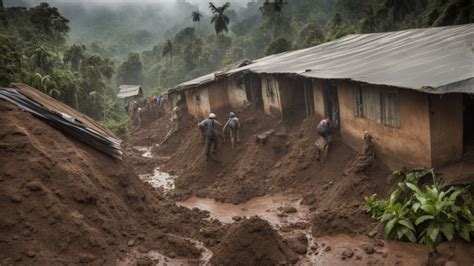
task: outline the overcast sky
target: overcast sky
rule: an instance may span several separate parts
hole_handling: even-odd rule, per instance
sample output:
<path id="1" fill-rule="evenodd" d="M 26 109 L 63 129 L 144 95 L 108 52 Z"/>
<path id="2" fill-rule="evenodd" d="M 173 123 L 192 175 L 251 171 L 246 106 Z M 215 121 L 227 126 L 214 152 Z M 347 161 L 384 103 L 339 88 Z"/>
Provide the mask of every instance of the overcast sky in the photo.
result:
<path id="1" fill-rule="evenodd" d="M 54 5 L 61 6 L 65 4 L 70 3 L 76 4 L 81 3 L 88 4 L 90 8 L 95 5 L 106 6 L 112 6 L 119 4 L 134 4 L 138 5 L 142 4 L 146 5 L 151 4 L 173 4 L 179 2 L 187 2 L 194 5 L 198 6 L 198 9 L 208 14 L 208 7 L 210 1 L 217 5 L 220 5 L 226 2 L 231 2 L 231 9 L 237 9 L 246 6 L 248 2 L 255 1 L 259 0 L 4 0 L 5 6 L 16 6 L 20 5 L 33 6 L 38 4 L 42 2 L 47 2 L 54 6 Z"/>

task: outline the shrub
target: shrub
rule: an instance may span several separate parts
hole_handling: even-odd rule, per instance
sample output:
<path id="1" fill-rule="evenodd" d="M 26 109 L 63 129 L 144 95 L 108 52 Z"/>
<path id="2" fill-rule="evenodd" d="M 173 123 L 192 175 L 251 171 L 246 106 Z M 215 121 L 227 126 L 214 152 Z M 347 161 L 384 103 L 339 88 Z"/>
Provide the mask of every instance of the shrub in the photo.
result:
<path id="1" fill-rule="evenodd" d="M 398 187 L 390 195 L 389 199 L 385 200 L 376 199 L 376 195 L 366 197 L 364 207 L 371 217 L 383 223 L 384 223 L 384 234 L 386 238 L 390 238 L 415 242 L 424 243 L 431 249 L 435 245 L 444 239 L 452 240 L 455 235 L 459 236 L 469 242 L 474 232 L 474 216 L 471 209 L 473 204 L 471 195 L 466 188 L 456 187 L 445 188 L 440 186 L 433 170 L 427 172 L 415 171 L 404 175 L 404 180 L 398 184 Z M 433 183 L 422 188 L 418 186 L 419 178 L 430 173 L 433 179 Z M 403 175 L 401 172 L 397 172 L 398 175 Z"/>

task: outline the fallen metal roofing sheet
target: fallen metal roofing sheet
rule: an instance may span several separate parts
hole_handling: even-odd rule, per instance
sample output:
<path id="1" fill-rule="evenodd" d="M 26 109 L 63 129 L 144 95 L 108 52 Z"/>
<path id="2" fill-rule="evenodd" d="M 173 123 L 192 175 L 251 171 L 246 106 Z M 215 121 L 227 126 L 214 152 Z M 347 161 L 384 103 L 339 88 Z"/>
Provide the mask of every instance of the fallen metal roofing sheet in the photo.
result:
<path id="1" fill-rule="evenodd" d="M 121 159 L 122 155 L 121 145 L 121 140 L 116 138 L 106 129 L 101 126 L 97 126 L 93 120 L 83 115 L 78 115 L 78 111 L 72 111 L 73 109 L 41 93 L 30 91 L 35 89 L 23 84 L 15 84 L 16 89 L 12 88 L 8 89 L 0 89 L 0 99 L 5 100 L 16 105 L 21 109 L 29 112 L 64 133 L 75 138 L 80 141 L 92 147 L 117 159 Z"/>
<path id="2" fill-rule="evenodd" d="M 244 71 L 250 71 L 255 73 L 284 74 L 296 74 L 312 78 L 353 80 L 373 84 L 394 86 L 418 90 L 430 93 L 447 93 L 451 92 L 474 93 L 474 57 L 473 53 L 474 29 L 474 23 L 465 25 L 419 29 L 413 29 L 395 32 L 350 35 L 340 39 L 313 47 L 269 56 L 256 60 L 249 65 L 225 72 L 230 75 Z M 176 86 L 175 88 L 194 85 L 202 84 L 213 80 L 210 74 Z"/>

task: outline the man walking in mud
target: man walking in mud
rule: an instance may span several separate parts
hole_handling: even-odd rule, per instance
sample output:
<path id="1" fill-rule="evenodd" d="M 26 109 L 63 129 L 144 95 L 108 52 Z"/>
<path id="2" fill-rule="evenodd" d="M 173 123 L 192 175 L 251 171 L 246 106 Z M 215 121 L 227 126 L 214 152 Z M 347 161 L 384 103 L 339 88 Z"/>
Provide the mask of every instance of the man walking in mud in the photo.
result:
<path id="1" fill-rule="evenodd" d="M 229 131 L 230 137 L 232 148 L 233 150 L 235 147 L 235 143 L 241 142 L 240 141 L 239 133 L 240 125 L 239 119 L 235 116 L 234 112 L 230 112 L 229 115 L 227 123 L 224 125 L 223 129 L 224 143 L 225 141 L 225 132 L 228 127 Z"/>
<path id="2" fill-rule="evenodd" d="M 202 130 L 203 130 L 205 137 L 205 144 L 204 153 L 206 157 L 206 161 L 208 161 L 211 155 L 211 149 L 213 154 L 217 151 L 218 137 L 216 129 L 214 128 L 214 124 L 216 124 L 220 126 L 223 126 L 220 122 L 216 120 L 216 116 L 213 112 L 209 116 L 209 118 L 202 121 L 198 124 L 198 127 Z M 213 160 L 217 160 L 214 157 Z"/>

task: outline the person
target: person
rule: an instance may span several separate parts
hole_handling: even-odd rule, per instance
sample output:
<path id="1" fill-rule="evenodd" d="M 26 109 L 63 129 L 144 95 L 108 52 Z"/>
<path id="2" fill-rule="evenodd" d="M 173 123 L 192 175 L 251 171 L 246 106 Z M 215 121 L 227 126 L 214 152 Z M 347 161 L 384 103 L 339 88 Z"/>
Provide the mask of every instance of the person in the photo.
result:
<path id="1" fill-rule="evenodd" d="M 214 113 L 210 113 L 209 118 L 205 119 L 198 124 L 198 128 L 199 128 L 204 132 L 205 140 L 205 144 L 204 153 L 206 157 L 206 161 L 209 160 L 211 154 L 211 150 L 212 148 L 212 153 L 216 153 L 218 143 L 218 139 L 217 132 L 214 127 L 215 124 L 222 126 L 222 124 L 216 119 L 216 115 Z"/>
<path id="2" fill-rule="evenodd" d="M 228 127 L 229 131 L 232 148 L 233 150 L 235 147 L 235 142 L 239 143 L 240 141 L 239 133 L 240 125 L 239 119 L 236 117 L 234 112 L 230 112 L 228 116 L 228 120 L 226 124 L 224 125 L 223 129 L 224 143 L 225 141 L 225 132 Z"/>
<path id="3" fill-rule="evenodd" d="M 153 108 L 157 107 L 157 97 L 158 96 L 154 95 L 151 97 L 152 105 Z"/>
<path id="4" fill-rule="evenodd" d="M 331 120 L 328 118 L 327 118 L 320 121 L 317 126 L 317 131 L 320 136 L 323 137 L 326 142 L 329 142 L 329 137 L 331 129 Z"/>
<path id="5" fill-rule="evenodd" d="M 320 136 L 321 137 L 317 139 L 315 143 L 316 150 L 315 154 L 317 159 L 322 163 L 324 164 L 327 158 L 328 151 L 329 147 L 329 143 L 331 142 L 330 136 L 331 126 L 331 119 L 327 118 L 320 121 L 317 126 L 317 131 Z"/>

